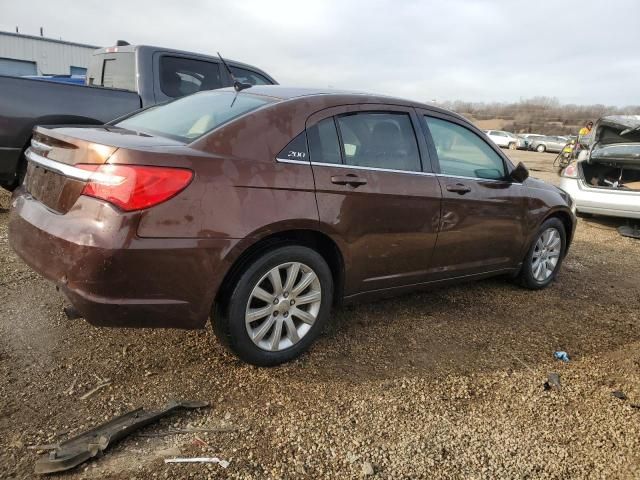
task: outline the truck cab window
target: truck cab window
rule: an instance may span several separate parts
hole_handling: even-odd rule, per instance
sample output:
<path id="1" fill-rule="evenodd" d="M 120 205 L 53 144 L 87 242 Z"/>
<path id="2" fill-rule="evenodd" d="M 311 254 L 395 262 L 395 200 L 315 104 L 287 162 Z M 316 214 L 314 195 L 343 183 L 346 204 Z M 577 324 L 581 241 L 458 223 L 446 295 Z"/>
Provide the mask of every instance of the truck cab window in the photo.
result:
<path id="1" fill-rule="evenodd" d="M 211 90 L 223 87 L 220 74 L 220 67 L 218 63 L 203 61 L 180 57 L 165 56 L 160 57 L 160 87 L 163 93 L 169 97 L 176 98 L 188 95 L 203 90 Z"/>

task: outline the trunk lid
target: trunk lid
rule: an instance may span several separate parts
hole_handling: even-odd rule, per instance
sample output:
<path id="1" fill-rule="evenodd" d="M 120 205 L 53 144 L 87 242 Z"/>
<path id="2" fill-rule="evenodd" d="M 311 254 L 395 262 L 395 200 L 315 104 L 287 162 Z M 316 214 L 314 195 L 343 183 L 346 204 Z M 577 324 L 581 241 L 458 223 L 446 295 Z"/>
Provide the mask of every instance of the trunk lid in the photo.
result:
<path id="1" fill-rule="evenodd" d="M 594 127 L 595 131 L 594 143 L 590 149 L 587 162 L 591 164 L 599 163 L 619 167 L 640 167 L 640 115 L 615 115 L 600 118 Z"/>
<path id="2" fill-rule="evenodd" d="M 36 199 L 55 212 L 64 214 L 72 207 L 84 189 L 89 173 L 76 167 L 75 164 L 104 164 L 120 148 L 133 148 L 143 150 L 150 150 L 162 146 L 183 145 L 179 142 L 165 138 L 139 134 L 128 130 L 106 125 L 104 126 L 51 128 L 35 127 L 31 145 L 25 154 L 29 162 L 24 184 L 27 191 Z"/>

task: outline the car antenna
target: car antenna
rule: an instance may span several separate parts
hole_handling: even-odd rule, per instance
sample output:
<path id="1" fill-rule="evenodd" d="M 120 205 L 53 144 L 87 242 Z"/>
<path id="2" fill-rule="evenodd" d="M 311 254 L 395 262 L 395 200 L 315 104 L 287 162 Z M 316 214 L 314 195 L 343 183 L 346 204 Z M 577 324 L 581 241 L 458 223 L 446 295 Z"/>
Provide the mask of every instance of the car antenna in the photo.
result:
<path id="1" fill-rule="evenodd" d="M 225 67 L 229 75 L 233 81 L 233 86 L 236 92 L 239 92 L 252 86 L 252 84 L 240 82 L 233 74 L 230 68 L 218 51 L 217 53 L 221 61 Z"/>

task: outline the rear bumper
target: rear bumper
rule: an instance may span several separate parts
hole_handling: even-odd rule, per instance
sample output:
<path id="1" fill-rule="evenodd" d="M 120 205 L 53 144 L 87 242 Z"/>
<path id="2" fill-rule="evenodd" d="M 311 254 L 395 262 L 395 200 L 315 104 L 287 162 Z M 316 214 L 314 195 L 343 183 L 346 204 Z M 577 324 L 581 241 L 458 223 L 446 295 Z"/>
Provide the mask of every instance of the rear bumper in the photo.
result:
<path id="1" fill-rule="evenodd" d="M 96 326 L 141 327 L 202 328 L 205 324 L 218 288 L 227 267 L 223 259 L 234 244 L 233 240 L 173 239 L 139 238 L 136 234 L 139 213 L 123 214 L 108 204 L 89 197 L 80 197 L 71 211 L 64 215 L 55 214 L 20 188 L 14 193 L 9 225 L 9 238 L 11 246 L 26 263 L 46 278 L 53 281 L 66 295 L 74 306 L 88 322 Z"/>
<path id="2" fill-rule="evenodd" d="M 560 184 L 560 188 L 570 194 L 575 203 L 578 212 L 595 214 L 609 216 L 640 219 L 640 192 L 620 191 L 610 190 L 599 188 L 592 188 L 588 186 L 580 179 L 561 177 Z"/>

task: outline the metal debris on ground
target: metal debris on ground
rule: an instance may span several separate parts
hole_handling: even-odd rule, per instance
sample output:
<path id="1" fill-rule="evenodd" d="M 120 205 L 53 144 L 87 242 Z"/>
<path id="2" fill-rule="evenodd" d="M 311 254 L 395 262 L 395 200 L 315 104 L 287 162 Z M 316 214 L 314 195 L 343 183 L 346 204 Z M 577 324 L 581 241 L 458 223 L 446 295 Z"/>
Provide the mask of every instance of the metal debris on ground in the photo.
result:
<path id="1" fill-rule="evenodd" d="M 206 402 L 192 401 L 171 401 L 162 409 L 155 411 L 146 411 L 140 408 L 134 410 L 119 416 L 105 423 L 63 442 L 51 449 L 52 451 L 38 459 L 35 465 L 35 473 L 42 474 L 58 472 L 68 470 L 100 454 L 115 442 L 127 436 L 137 430 L 152 423 L 160 418 L 180 409 L 192 409 L 205 407 L 210 405 Z"/>
<path id="2" fill-rule="evenodd" d="M 640 239 L 640 229 L 638 225 L 637 224 L 632 226 L 628 225 L 618 227 L 617 232 L 622 236 L 636 239 Z"/>
<path id="3" fill-rule="evenodd" d="M 613 396 L 621 400 L 626 400 L 627 398 L 626 394 L 624 392 L 617 390 L 616 390 L 612 392 L 612 394 Z"/>
<path id="4" fill-rule="evenodd" d="M 218 463 L 221 467 L 226 469 L 229 465 L 229 462 L 225 460 L 222 460 L 216 457 L 192 457 L 188 458 L 173 458 L 164 460 L 165 463 Z"/>
<path id="5" fill-rule="evenodd" d="M 554 353 L 554 357 L 555 359 L 560 360 L 564 362 L 569 362 L 570 360 L 570 358 L 567 352 L 563 351 L 557 351 L 555 352 Z"/>
<path id="6" fill-rule="evenodd" d="M 553 372 L 548 374 L 548 379 L 543 385 L 545 390 L 550 390 L 553 388 L 561 388 L 560 378 L 559 374 Z"/>

